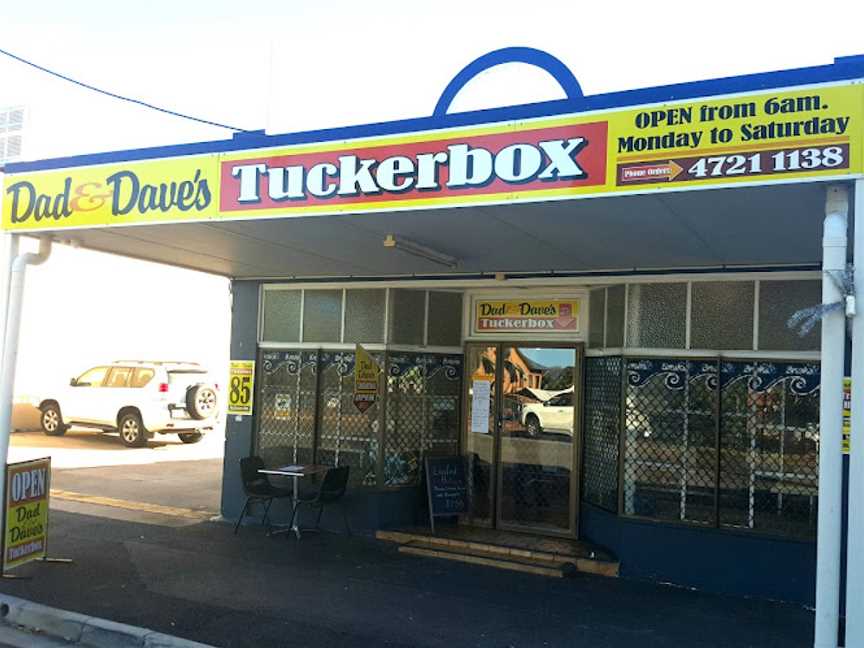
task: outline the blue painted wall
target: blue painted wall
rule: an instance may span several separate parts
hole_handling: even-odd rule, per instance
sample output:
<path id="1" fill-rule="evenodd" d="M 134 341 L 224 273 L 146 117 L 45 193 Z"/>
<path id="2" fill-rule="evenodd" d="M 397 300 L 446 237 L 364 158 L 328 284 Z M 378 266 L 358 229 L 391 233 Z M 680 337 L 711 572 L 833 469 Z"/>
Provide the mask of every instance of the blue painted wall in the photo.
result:
<path id="1" fill-rule="evenodd" d="M 223 479 L 221 513 L 224 518 L 235 519 L 239 516 L 245 501 L 240 474 L 239 459 L 250 455 L 252 444 L 253 418 L 229 416 L 227 421 L 224 458 L 223 463 Z M 246 281 L 242 282 L 234 281 L 232 285 L 232 318 L 230 356 L 231 360 L 256 360 L 259 283 Z"/>
<path id="2" fill-rule="evenodd" d="M 616 553 L 621 562 L 621 577 L 664 582 L 718 593 L 774 599 L 814 605 L 816 543 L 765 537 L 744 532 L 698 528 L 622 518 L 582 501 L 581 518 L 581 531 L 583 538 L 609 548 Z"/>

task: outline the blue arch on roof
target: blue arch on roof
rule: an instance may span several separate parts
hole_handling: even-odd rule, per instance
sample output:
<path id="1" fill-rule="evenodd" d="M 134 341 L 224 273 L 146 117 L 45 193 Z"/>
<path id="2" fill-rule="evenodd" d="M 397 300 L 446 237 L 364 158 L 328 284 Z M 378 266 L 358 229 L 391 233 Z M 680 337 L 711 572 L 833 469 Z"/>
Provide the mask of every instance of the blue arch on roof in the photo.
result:
<path id="1" fill-rule="evenodd" d="M 580 85 L 569 68 L 561 60 L 546 52 L 538 49 L 526 47 L 509 47 L 492 51 L 479 57 L 464 67 L 448 84 L 439 99 L 433 112 L 433 117 L 443 117 L 447 112 L 453 100 L 461 89 L 476 76 L 484 71 L 503 64 L 512 63 L 523 63 L 537 67 L 549 73 L 559 84 L 570 101 L 574 101 L 584 96 Z"/>
<path id="2" fill-rule="evenodd" d="M 88 154 L 43 160 L 9 163 L 0 169 L 8 174 L 98 164 L 133 161 L 166 157 L 224 152 L 386 135 L 560 115 L 656 103 L 797 86 L 864 79 L 864 55 L 835 58 L 833 64 L 683 83 L 571 98 L 465 112 L 351 126 L 266 136 L 263 131 L 240 132 L 230 139 Z"/>

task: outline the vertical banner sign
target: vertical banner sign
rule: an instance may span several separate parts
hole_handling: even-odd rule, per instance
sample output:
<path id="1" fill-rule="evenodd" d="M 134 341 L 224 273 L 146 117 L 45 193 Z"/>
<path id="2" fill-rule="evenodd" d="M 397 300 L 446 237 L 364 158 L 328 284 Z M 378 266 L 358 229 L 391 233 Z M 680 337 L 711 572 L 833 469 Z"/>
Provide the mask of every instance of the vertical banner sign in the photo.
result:
<path id="1" fill-rule="evenodd" d="M 851 377 L 845 377 L 843 384 L 843 412 L 842 435 L 842 453 L 846 455 L 850 454 L 851 442 Z"/>
<path id="2" fill-rule="evenodd" d="M 253 410 L 254 380 L 254 361 L 238 360 L 230 360 L 229 385 L 228 414 L 241 415 L 251 415 Z"/>
<path id="3" fill-rule="evenodd" d="M 376 402 L 378 397 L 380 368 L 376 362 L 362 346 L 358 344 L 355 350 L 354 385 L 353 403 L 358 410 L 363 413 Z"/>
<path id="4" fill-rule="evenodd" d="M 48 457 L 30 461 L 8 464 L 6 474 L 6 499 L 4 503 L 3 571 L 46 557 L 51 464 L 51 459 Z"/>

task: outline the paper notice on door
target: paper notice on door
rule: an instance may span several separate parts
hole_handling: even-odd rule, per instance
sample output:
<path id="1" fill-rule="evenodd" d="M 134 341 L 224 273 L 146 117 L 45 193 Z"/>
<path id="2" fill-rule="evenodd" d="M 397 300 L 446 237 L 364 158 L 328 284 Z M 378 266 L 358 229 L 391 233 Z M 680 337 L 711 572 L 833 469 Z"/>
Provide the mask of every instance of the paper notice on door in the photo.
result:
<path id="1" fill-rule="evenodd" d="M 489 428 L 490 403 L 491 389 L 491 381 L 487 380 L 472 380 L 471 432 L 476 433 L 489 433 Z"/>

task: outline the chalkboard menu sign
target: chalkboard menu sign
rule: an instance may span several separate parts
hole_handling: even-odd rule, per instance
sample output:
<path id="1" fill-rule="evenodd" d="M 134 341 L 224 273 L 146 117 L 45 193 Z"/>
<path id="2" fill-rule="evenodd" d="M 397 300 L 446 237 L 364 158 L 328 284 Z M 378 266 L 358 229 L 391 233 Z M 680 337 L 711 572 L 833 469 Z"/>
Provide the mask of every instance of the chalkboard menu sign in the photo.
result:
<path id="1" fill-rule="evenodd" d="M 433 533 L 435 528 L 434 522 L 435 516 L 451 516 L 468 513 L 468 499 L 465 458 L 461 456 L 447 456 L 445 457 L 426 457 L 425 462 L 430 521 Z"/>

